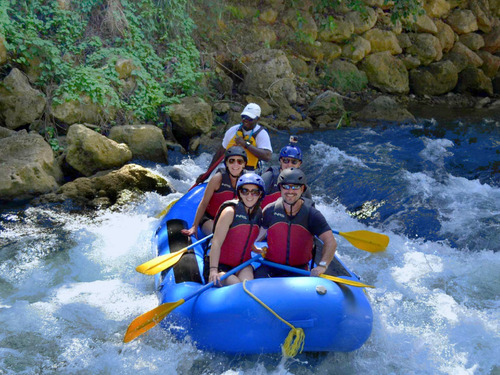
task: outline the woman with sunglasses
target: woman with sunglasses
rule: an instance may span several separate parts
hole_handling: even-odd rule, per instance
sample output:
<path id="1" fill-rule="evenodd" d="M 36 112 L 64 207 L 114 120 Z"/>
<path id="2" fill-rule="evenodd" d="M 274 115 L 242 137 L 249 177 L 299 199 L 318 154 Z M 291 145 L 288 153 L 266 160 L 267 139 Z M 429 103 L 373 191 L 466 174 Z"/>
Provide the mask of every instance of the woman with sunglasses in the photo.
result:
<path id="1" fill-rule="evenodd" d="M 282 171 L 289 168 L 299 168 L 302 164 L 302 153 L 300 148 L 294 144 L 297 142 L 297 137 L 291 136 L 290 139 L 290 144 L 282 148 L 279 155 L 279 166 L 273 166 L 267 169 L 262 175 L 266 188 L 266 196 L 262 203 L 262 209 L 264 209 L 267 205 L 276 201 L 282 195 L 278 186 L 278 177 L 281 172 Z M 310 189 L 306 189 L 303 195 L 307 198 L 312 199 Z"/>
<path id="2" fill-rule="evenodd" d="M 207 235 L 213 232 L 213 228 L 214 218 L 222 204 L 227 201 L 236 198 L 236 184 L 238 179 L 244 172 L 247 160 L 247 153 L 242 147 L 234 146 L 225 151 L 225 167 L 218 170 L 209 181 L 205 190 L 204 195 L 197 209 L 192 227 L 188 229 L 183 229 L 181 232 L 187 236 L 196 235 L 198 226 L 200 226 L 203 233 Z"/>
<path id="3" fill-rule="evenodd" d="M 237 188 L 238 200 L 230 201 L 223 204 L 220 209 L 215 220 L 214 231 L 210 253 L 209 269 L 209 281 L 218 286 L 234 284 L 240 282 L 253 279 L 253 269 L 250 265 L 221 282 L 220 277 L 235 267 L 250 259 L 254 242 L 259 234 L 262 217 L 262 211 L 260 207 L 260 203 L 264 196 L 264 182 L 259 175 L 252 173 L 246 173 L 238 179 Z"/>

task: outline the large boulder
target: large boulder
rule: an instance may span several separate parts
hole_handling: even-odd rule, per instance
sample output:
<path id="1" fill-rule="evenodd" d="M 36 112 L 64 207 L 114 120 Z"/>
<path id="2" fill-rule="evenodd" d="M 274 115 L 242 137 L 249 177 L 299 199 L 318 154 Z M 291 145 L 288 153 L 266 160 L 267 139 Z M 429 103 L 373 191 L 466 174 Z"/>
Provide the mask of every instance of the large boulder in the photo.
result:
<path id="1" fill-rule="evenodd" d="M 30 198 L 40 194 L 47 193 L 58 188 L 63 176 L 58 163 L 55 161 L 52 149 L 46 141 L 40 135 L 34 134 L 28 134 L 24 131 L 19 133 L 0 139 L 0 179 L 0 199 L 9 200 L 18 198 L 21 199 Z"/>
<path id="2" fill-rule="evenodd" d="M 351 40 L 342 47 L 342 57 L 346 58 L 350 60 L 355 63 L 356 63 L 362 60 L 368 55 L 370 54 L 371 50 L 371 43 L 367 40 L 360 36 L 355 35 Z"/>
<path id="3" fill-rule="evenodd" d="M 306 41 L 311 42 L 315 41 L 317 37 L 318 33 L 318 28 L 314 19 L 311 14 L 307 11 L 303 11 L 294 9 L 289 9 L 289 11 L 283 16 L 283 20 L 285 24 L 289 25 L 300 37 Z"/>
<path id="4" fill-rule="evenodd" d="M 168 159 L 167 158 L 168 154 L 166 142 L 161 129 L 153 125 L 127 125 L 123 126 L 116 126 L 111 129 L 108 137 L 118 143 L 126 143 L 132 152 L 132 157 L 134 158 L 148 160 L 161 163 L 167 163 Z"/>
<path id="5" fill-rule="evenodd" d="M 457 42 L 450 51 L 450 52 L 462 55 L 466 58 L 467 61 L 469 66 L 478 67 L 482 66 L 483 65 L 483 61 L 477 54 L 462 43 L 461 42 Z"/>
<path id="6" fill-rule="evenodd" d="M 485 0 L 480 0 L 478 1 L 470 1 L 469 5 L 470 9 L 476 17 L 478 25 L 479 30 L 485 33 L 489 33 L 492 28 L 492 21 L 490 17 L 490 6 L 489 1 Z M 494 1 L 490 1 L 493 3 Z"/>
<path id="7" fill-rule="evenodd" d="M 387 96 L 380 96 L 367 105 L 360 111 L 356 113 L 355 117 L 356 121 L 369 122 L 369 123 L 382 121 L 386 122 L 409 123 L 409 122 L 413 123 L 416 121 L 413 115 L 405 108 L 400 105 L 393 99 Z"/>
<path id="8" fill-rule="evenodd" d="M 106 207 L 117 203 L 117 200 L 124 200 L 125 195 L 131 196 L 133 192 L 138 193 L 154 191 L 165 196 L 175 191 L 168 181 L 162 177 L 141 166 L 133 164 L 127 164 L 118 170 L 107 172 L 100 172 L 91 177 L 82 177 L 61 186 L 56 193 L 52 193 L 43 197 L 41 201 L 56 202 L 62 202 L 68 199 L 72 200 L 76 203 L 84 206 L 97 207 Z"/>
<path id="9" fill-rule="evenodd" d="M 496 76 L 499 71 L 500 67 L 500 57 L 492 54 L 486 51 L 478 51 L 477 53 L 479 57 L 483 60 L 483 65 L 480 67 L 486 75 L 490 78 L 492 78 Z"/>
<path id="10" fill-rule="evenodd" d="M 434 61 L 439 61 L 443 57 L 441 44 L 438 38 L 431 34 L 425 33 L 411 33 L 409 35 L 412 42 L 411 46 L 407 48 L 407 52 L 419 59 L 422 65 L 428 65 Z"/>
<path id="11" fill-rule="evenodd" d="M 478 30 L 478 26 L 477 22 L 476 17 L 472 11 L 468 9 L 456 9 L 451 12 L 446 21 L 452 28 L 457 34 L 464 34 L 476 31 Z"/>
<path id="12" fill-rule="evenodd" d="M 66 140 L 68 144 L 66 158 L 67 163 L 76 170 L 85 176 L 90 176 L 99 171 L 120 167 L 132 159 L 132 152 L 126 144 L 120 144 L 80 124 L 70 125 Z"/>
<path id="13" fill-rule="evenodd" d="M 407 20 L 407 27 L 414 31 L 418 33 L 426 33 L 437 34 L 438 31 L 436 25 L 432 19 L 427 15 L 423 14 L 416 17 L 415 21 L 411 15 Z"/>
<path id="14" fill-rule="evenodd" d="M 410 71 L 410 87 L 412 92 L 418 95 L 441 95 L 453 90 L 457 83 L 458 79 L 458 70 L 455 65 L 451 61 L 447 60 L 430 64 L 429 66 L 417 68 Z"/>
<path id="15" fill-rule="evenodd" d="M 440 20 L 436 20 L 435 23 L 438 30 L 436 37 L 439 39 L 443 52 L 448 52 L 453 46 L 455 42 L 455 34 L 453 30 L 449 25 L 444 22 Z"/>
<path id="16" fill-rule="evenodd" d="M 327 21 L 320 27 L 318 35 L 318 39 L 322 41 L 333 42 L 337 42 L 341 43 L 349 39 L 354 32 L 354 25 L 352 22 L 341 17 L 334 17 L 333 22 L 333 27 Z"/>
<path id="17" fill-rule="evenodd" d="M 484 72 L 480 69 L 473 67 L 468 67 L 459 73 L 459 79 L 457 84 L 456 89 L 459 93 L 469 93 L 473 95 L 493 96 L 493 87 L 491 79 L 486 76 Z"/>
<path id="18" fill-rule="evenodd" d="M 65 95 L 62 96 L 61 101 L 53 101 L 51 108 L 51 114 L 58 120 L 69 125 L 80 123 L 100 124 L 103 121 L 112 121 L 116 116 L 116 108 L 110 105 L 104 105 L 93 102 L 89 95 L 81 94 L 79 99 L 70 99 Z"/>
<path id="19" fill-rule="evenodd" d="M 330 90 L 327 90 L 315 98 L 311 103 L 309 107 L 307 112 L 309 116 L 316 119 L 327 116 L 333 120 L 338 119 L 342 116 L 345 111 L 344 109 L 342 97 L 336 93 Z"/>
<path id="20" fill-rule="evenodd" d="M 483 47 L 485 44 L 483 37 L 480 34 L 476 33 L 466 33 L 468 34 L 463 34 L 459 36 L 459 41 L 473 51 L 476 51 Z"/>
<path id="21" fill-rule="evenodd" d="M 408 72 L 403 62 L 392 55 L 389 51 L 372 54 L 370 55 L 363 60 L 361 64 L 361 68 L 367 75 L 369 84 L 383 92 L 394 94 L 407 94 L 409 91 L 409 81 Z"/>
<path id="22" fill-rule="evenodd" d="M 399 44 L 398 40 L 395 33 L 391 31 L 374 28 L 374 29 L 369 30 L 363 34 L 363 37 L 370 42 L 371 46 L 371 52 L 374 53 L 388 51 L 392 54 L 395 55 L 402 53 L 402 49 Z"/>
<path id="23" fill-rule="evenodd" d="M 15 67 L 4 80 L 0 87 L 0 122 L 10 129 L 16 129 L 22 126 L 32 123 L 42 115 L 46 104 L 46 100 L 43 94 L 39 91 L 32 88 L 27 77 Z"/>
<path id="24" fill-rule="evenodd" d="M 424 10 L 425 10 L 427 15 L 431 17 L 437 18 L 441 18 L 445 16 L 449 13 L 450 9 L 450 5 L 448 1 L 444 0 L 426 0 L 423 5 Z"/>
<path id="25" fill-rule="evenodd" d="M 181 99 L 180 103 L 176 104 L 170 106 L 170 114 L 173 124 L 173 133 L 180 139 L 185 137 L 189 138 L 203 133 L 207 133 L 211 128 L 213 124 L 213 119 L 211 106 L 202 99 L 198 97 L 188 97 Z"/>
<path id="26" fill-rule="evenodd" d="M 485 50 L 491 53 L 495 53 L 500 50 L 500 25 L 495 27 L 492 31 L 484 36 L 484 40 L 485 44 L 483 48 Z"/>
<path id="27" fill-rule="evenodd" d="M 241 87 L 242 92 L 266 98 L 276 99 L 281 97 L 287 99 L 289 103 L 295 103 L 297 99 L 297 94 L 294 82 L 293 83 L 294 75 L 291 66 L 284 52 L 280 50 L 268 49 L 263 49 L 247 56 L 244 60 L 247 71 L 244 77 Z"/>
<path id="28" fill-rule="evenodd" d="M 361 34 L 373 28 L 377 21 L 377 15 L 374 9 L 370 7 L 362 7 L 360 11 L 354 11 L 348 12 L 345 16 L 346 21 L 351 22 L 354 27 L 354 34 Z"/>

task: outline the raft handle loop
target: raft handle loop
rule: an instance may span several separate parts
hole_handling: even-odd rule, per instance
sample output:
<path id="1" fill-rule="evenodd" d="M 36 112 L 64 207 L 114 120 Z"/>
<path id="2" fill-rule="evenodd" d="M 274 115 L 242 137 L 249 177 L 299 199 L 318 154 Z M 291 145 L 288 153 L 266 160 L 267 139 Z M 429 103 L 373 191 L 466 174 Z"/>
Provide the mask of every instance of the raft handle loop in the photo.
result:
<path id="1" fill-rule="evenodd" d="M 295 357 L 298 353 L 302 353 L 304 345 L 305 338 L 305 334 L 302 328 L 296 328 L 290 323 L 285 320 L 281 317 L 261 300 L 249 291 L 246 287 L 246 278 L 243 282 L 243 287 L 244 291 L 252 297 L 256 301 L 269 311 L 276 317 L 291 328 L 290 332 L 282 345 L 282 352 L 285 357 Z"/>

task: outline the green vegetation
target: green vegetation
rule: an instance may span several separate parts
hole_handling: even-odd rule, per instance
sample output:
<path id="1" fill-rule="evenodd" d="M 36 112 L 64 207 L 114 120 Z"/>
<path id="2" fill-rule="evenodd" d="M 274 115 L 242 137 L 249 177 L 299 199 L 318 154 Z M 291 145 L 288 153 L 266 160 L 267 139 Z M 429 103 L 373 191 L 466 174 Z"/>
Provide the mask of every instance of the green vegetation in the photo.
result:
<path id="1" fill-rule="evenodd" d="M 81 100 L 85 97 L 98 104 L 116 109 L 118 118 L 125 122 L 130 119 L 156 124 L 168 105 L 178 101 L 180 97 L 192 94 L 197 88 L 201 73 L 199 69 L 199 53 L 191 37 L 194 24 L 188 14 L 188 0 L 81 0 L 77 1 L 23 0 L 0 0 L 0 31 L 5 37 L 9 53 L 13 56 L 12 63 L 37 78 L 35 83 L 56 104 L 70 100 Z M 115 66 L 118 60 L 129 59 L 134 67 L 129 76 L 121 80 Z"/>

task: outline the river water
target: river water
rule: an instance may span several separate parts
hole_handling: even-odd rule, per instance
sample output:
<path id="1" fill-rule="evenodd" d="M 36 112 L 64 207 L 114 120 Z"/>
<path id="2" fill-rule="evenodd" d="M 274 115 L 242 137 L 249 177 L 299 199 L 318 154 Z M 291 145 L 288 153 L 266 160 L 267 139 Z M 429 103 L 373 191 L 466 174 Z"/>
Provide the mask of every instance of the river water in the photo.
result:
<path id="1" fill-rule="evenodd" d="M 500 181 L 500 123 L 485 118 L 477 123 L 422 121 L 417 125 L 350 128 L 299 135 L 305 161 L 304 167 L 317 206 L 325 215 L 332 228 L 343 232 L 363 229 L 388 234 L 391 240 L 386 252 L 373 254 L 356 249 L 341 237 L 337 237 L 339 257 L 366 283 L 375 285 L 377 289 L 367 290 L 374 312 L 373 334 L 362 348 L 352 353 L 322 353 L 302 354 L 293 359 L 283 359 L 280 355 L 232 356 L 198 351 L 189 341 L 177 342 L 158 326 L 129 344 L 122 344 L 124 332 L 132 319 L 157 306 L 153 278 L 135 272 L 134 268 L 152 257 L 151 236 L 159 221 L 155 215 L 189 188 L 208 164 L 211 155 L 204 153 L 192 159 L 172 152 L 170 165 L 148 165 L 151 169 L 170 180 L 178 192 L 167 196 L 149 193 L 142 199 L 118 210 L 105 210 L 85 215 L 72 206 L 3 206 L 0 216 L 0 374 L 319 374 L 500 374 Z M 277 152 L 287 141 L 288 135 L 281 133 L 271 135 Z"/>

